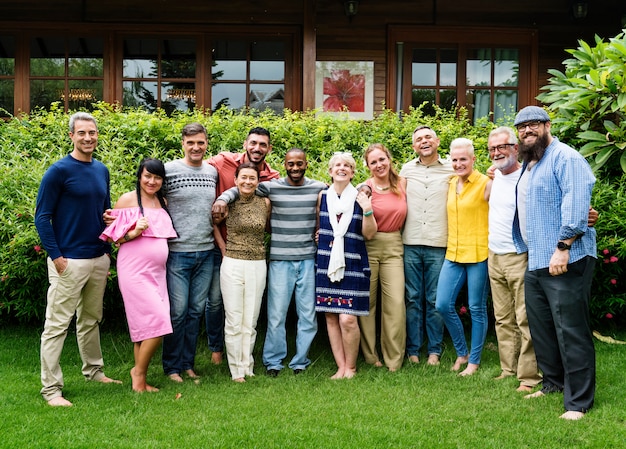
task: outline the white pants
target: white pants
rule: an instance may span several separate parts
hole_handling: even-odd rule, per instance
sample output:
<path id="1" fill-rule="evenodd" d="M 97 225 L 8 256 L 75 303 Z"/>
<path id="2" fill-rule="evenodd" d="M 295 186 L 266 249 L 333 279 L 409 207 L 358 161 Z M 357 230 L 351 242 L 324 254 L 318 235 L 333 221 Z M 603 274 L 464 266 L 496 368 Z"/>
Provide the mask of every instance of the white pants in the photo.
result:
<path id="1" fill-rule="evenodd" d="M 247 376 L 253 376 L 253 370 L 254 362 L 252 354 L 257 334 L 256 326 L 260 311 L 264 289 L 266 284 L 267 265 L 265 260 L 243 260 L 224 257 L 220 270 L 220 283 L 224 305 L 225 317 L 224 337 L 229 367 L 233 380 Z"/>

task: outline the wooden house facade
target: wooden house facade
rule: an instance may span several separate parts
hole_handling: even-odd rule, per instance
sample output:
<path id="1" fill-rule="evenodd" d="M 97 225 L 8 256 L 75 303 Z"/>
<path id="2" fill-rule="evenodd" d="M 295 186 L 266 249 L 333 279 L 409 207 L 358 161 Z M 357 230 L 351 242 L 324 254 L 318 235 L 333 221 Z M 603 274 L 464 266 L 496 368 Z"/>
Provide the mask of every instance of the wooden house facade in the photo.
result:
<path id="1" fill-rule="evenodd" d="M 169 111 L 203 107 L 210 110 L 223 106 L 302 110 L 343 105 L 367 118 L 381 109 L 406 110 L 425 101 L 447 107 L 466 105 L 474 119 L 486 116 L 495 117 L 532 103 L 547 81 L 549 68 L 561 68 L 568 48 L 576 48 L 579 38 L 591 42 L 595 34 L 608 39 L 621 31 L 626 17 L 626 2 L 618 0 L 573 1 L 569 0 L 527 0 L 523 2 L 440 0 L 170 0 L 3 0 L 0 4 L 0 115 L 7 116 L 58 103 L 64 109 L 88 108 L 95 100 Z"/>

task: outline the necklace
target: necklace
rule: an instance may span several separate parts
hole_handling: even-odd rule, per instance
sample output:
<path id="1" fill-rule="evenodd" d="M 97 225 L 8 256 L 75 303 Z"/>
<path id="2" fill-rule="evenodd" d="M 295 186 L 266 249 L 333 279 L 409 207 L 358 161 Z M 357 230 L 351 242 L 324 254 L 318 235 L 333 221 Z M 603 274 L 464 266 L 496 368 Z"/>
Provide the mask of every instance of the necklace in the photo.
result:
<path id="1" fill-rule="evenodd" d="M 390 189 L 390 186 L 384 187 L 380 187 L 379 185 L 375 184 L 375 188 L 380 191 L 386 191 Z"/>

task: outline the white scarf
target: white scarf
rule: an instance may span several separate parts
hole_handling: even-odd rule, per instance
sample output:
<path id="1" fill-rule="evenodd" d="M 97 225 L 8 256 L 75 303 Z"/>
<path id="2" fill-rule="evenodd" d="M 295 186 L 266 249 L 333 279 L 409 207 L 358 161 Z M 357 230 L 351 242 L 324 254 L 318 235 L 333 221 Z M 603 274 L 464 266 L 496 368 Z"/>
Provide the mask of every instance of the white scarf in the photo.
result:
<path id="1" fill-rule="evenodd" d="M 338 196 L 333 185 L 330 186 L 326 195 L 329 219 L 333 232 L 334 241 L 332 243 L 330 258 L 328 269 L 328 276 L 331 282 L 337 282 L 343 279 L 346 265 L 344 251 L 344 237 L 352 220 L 355 200 L 358 192 L 354 186 L 348 184 L 345 188 L 340 196 Z M 341 214 L 340 220 L 336 217 Z"/>

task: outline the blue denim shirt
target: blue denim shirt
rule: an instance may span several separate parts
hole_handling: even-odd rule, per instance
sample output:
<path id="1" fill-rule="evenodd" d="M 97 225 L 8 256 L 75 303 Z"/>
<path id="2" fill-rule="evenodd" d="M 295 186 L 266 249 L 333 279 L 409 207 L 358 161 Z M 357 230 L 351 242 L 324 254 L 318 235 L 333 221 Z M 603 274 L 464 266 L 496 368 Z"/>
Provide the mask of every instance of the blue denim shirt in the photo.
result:
<path id="1" fill-rule="evenodd" d="M 555 136 L 543 156 L 530 171 L 526 201 L 526 223 L 528 246 L 524 243 L 520 232 L 517 208 L 513 229 L 513 237 L 518 253 L 528 252 L 529 259 L 528 270 L 535 270 L 548 267 L 559 240 L 563 240 L 578 236 L 571 247 L 569 263 L 575 262 L 586 256 L 597 257 L 595 229 L 587 227 L 588 214 L 595 178 L 587 161 L 574 149 L 562 143 Z M 527 170 L 526 163 L 522 170 Z"/>

